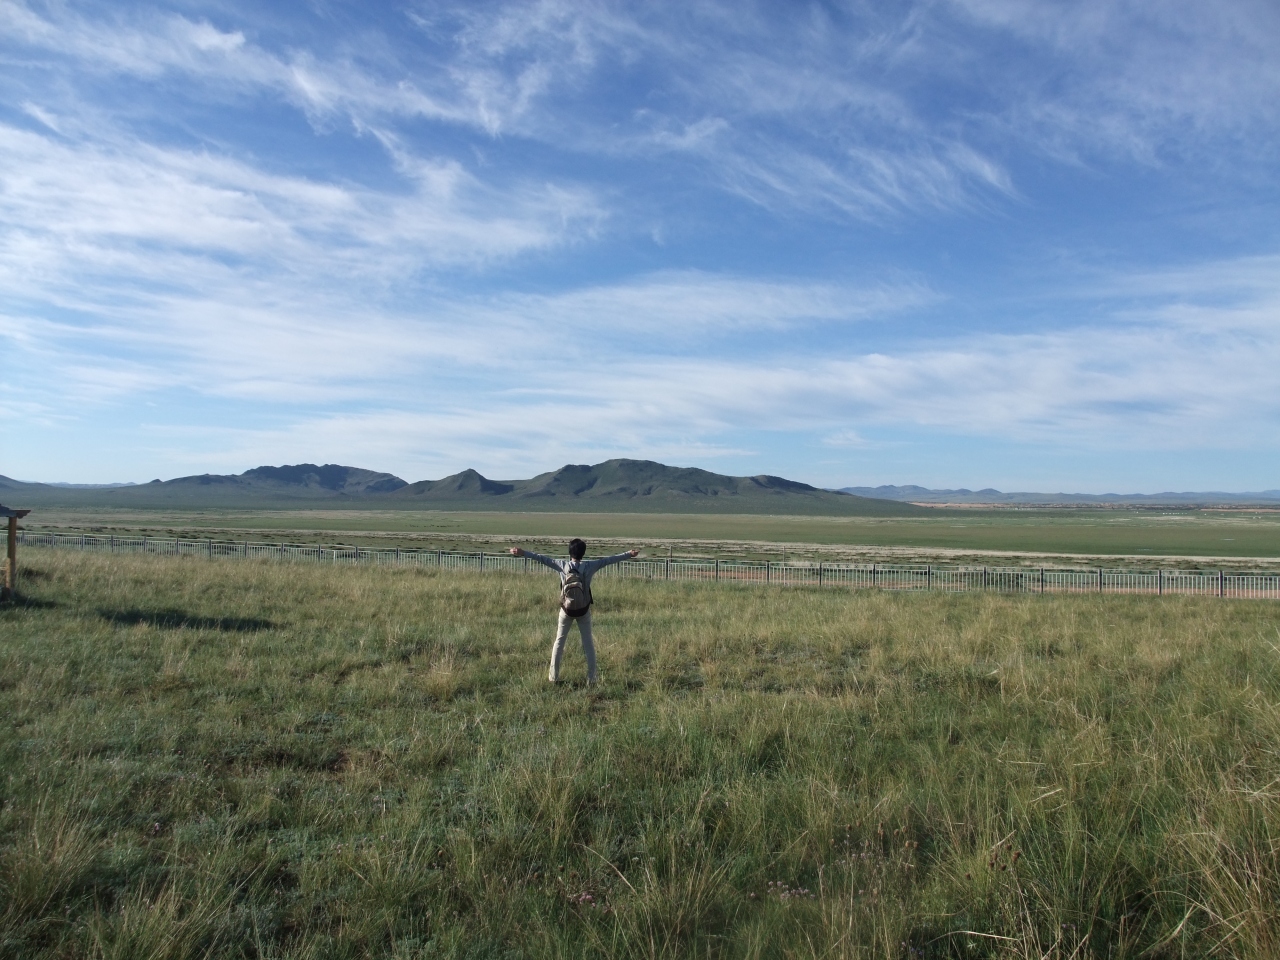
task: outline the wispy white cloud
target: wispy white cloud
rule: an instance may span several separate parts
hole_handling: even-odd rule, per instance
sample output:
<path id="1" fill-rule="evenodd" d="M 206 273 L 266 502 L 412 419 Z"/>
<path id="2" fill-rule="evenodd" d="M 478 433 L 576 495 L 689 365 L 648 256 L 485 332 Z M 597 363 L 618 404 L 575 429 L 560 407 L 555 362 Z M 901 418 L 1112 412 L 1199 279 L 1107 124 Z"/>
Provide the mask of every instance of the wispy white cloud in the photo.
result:
<path id="1" fill-rule="evenodd" d="M 54 62 L 68 58 L 91 69 L 153 79 L 172 73 L 226 92 L 267 90 L 324 124 L 343 118 L 376 130 L 423 119 L 475 130 L 488 137 L 515 136 L 589 154 L 663 156 L 694 162 L 713 183 L 767 207 L 823 208 L 853 217 L 877 219 L 900 212 L 950 209 L 1018 194 L 1005 157 L 1010 136 L 1067 160 L 1121 154 L 1150 162 L 1165 153 L 1212 151 L 1222 137 L 1263 130 L 1272 145 L 1280 112 L 1280 66 L 1270 52 L 1280 40 L 1280 14 L 1266 0 L 1151 5 L 1098 2 L 1034 8 L 1004 0 L 962 0 L 879 11 L 812 7 L 782 15 L 766 6 L 703 4 L 637 9 L 616 4 L 558 2 L 425 8 L 407 17 L 436 45 L 432 58 L 400 56 L 396 44 L 349 41 L 335 49 L 274 48 L 233 23 L 235 14 L 224 11 L 225 25 L 158 12 L 93 17 L 59 6 L 40 14 L 16 0 L 5 0 L 5 36 Z"/>
<path id="2" fill-rule="evenodd" d="M 717 439 L 746 430 L 782 432 L 831 447 L 865 449 L 874 445 L 865 434 L 903 428 L 1077 450 L 1188 450 L 1250 448 L 1257 444 L 1259 428 L 1280 413 L 1280 396 L 1269 383 L 1280 349 L 1275 342 L 1205 352 L 1204 345 L 1173 338 L 1088 330 L 1069 336 L 988 339 L 917 352 L 785 362 L 690 360 L 674 364 L 642 357 L 532 374 L 527 366 L 512 388 L 434 395 L 431 404 L 295 419 L 290 426 L 234 430 L 214 446 L 200 445 L 211 463 L 251 463 L 325 456 L 386 464 L 415 479 L 440 476 L 472 465 L 495 477 L 523 477 L 565 462 L 593 462 L 611 456 L 643 456 L 690 464 L 702 457 L 730 458 L 749 453 Z"/>
<path id="3" fill-rule="evenodd" d="M 516 336 L 522 355 L 489 357 L 489 377 L 457 392 L 454 381 L 425 370 L 406 326 L 399 326 L 406 365 L 354 387 L 352 395 L 377 409 L 343 413 L 297 413 L 291 426 L 237 430 L 217 455 L 239 462 L 256 450 L 351 449 L 422 475 L 442 474 L 472 464 L 494 475 L 521 475 L 559 463 L 623 455 L 674 456 L 681 450 L 723 449 L 722 437 L 748 430 L 806 435 L 828 445 L 862 445 L 868 430 L 908 429 L 1082 450 L 1131 449 L 1172 450 L 1252 448 L 1280 412 L 1280 390 L 1272 373 L 1280 361 L 1280 325 L 1273 292 L 1254 306 L 1274 319 L 1268 331 L 1208 304 L 1196 305 L 1213 336 L 1168 317 L 1159 305 L 1144 316 L 1046 334 L 955 337 L 877 353 L 816 351 L 801 345 L 765 357 L 671 357 L 657 344 L 651 352 L 614 350 L 598 328 L 587 328 L 580 357 L 568 364 L 561 355 L 564 326 L 535 333 L 513 316 L 500 336 Z M 494 305 L 454 304 L 451 323 L 472 323 L 481 339 L 494 340 Z M 369 370 L 373 359 L 394 349 L 392 336 L 365 346 L 340 340 L 336 349 Z M 308 376 L 278 353 L 267 352 L 277 363 L 273 384 Z M 212 356 L 201 360 L 209 376 L 229 376 L 235 358 Z M 729 278 L 713 278 L 702 295 L 707 301 L 733 285 Z M 617 290 L 617 303 L 633 303 L 635 291 Z M 594 289 L 590 301 L 608 303 L 609 290 Z M 765 293 L 760 282 L 744 282 L 746 293 Z M 300 366 L 314 367 L 315 355 L 303 354 Z M 418 385 L 416 401 L 405 391 L 410 381 Z M 468 374 L 465 360 L 453 373 Z"/>
<path id="4" fill-rule="evenodd" d="M 56 237 L 59 245 L 110 241 L 111 246 L 134 243 L 219 253 L 277 263 L 286 260 L 336 267 L 343 258 L 358 257 L 366 270 L 368 251 L 377 250 L 392 269 L 476 262 L 560 243 L 575 224 L 591 225 L 601 212 L 586 191 L 534 183 L 497 192 L 452 161 L 401 157 L 409 182 L 409 191 L 378 191 L 353 184 L 271 174 L 226 156 L 154 146 L 124 138 L 71 143 L 0 123 L 0 160 L 5 170 L 5 190 L 0 196 L 0 215 L 8 225 L 8 238 Z M 16 274 L 25 271 L 28 265 L 9 261 Z"/>
<path id="5" fill-rule="evenodd" d="M 58 369 L 56 389 L 32 377 L 28 388 L 48 406 L 114 400 L 175 385 L 210 394 L 298 403 L 365 394 L 377 377 L 404 375 L 424 362 L 477 364 L 502 353 L 467 329 L 427 317 L 435 277 L 468 275 L 520 254 L 571 244 L 593 232 L 603 213 L 588 191 L 539 182 L 514 183 L 497 190 L 454 161 L 418 157 L 410 148 L 395 147 L 401 181 L 382 190 L 346 181 L 272 173 L 225 155 L 149 144 L 110 129 L 93 136 L 62 136 L 0 123 L 0 283 L 8 309 L 0 321 L 0 335 L 29 361 Z M 420 305 L 416 315 L 395 304 L 413 296 Z"/>
<path id="6" fill-rule="evenodd" d="M 498 7 L 498 12 L 469 19 L 467 54 L 458 67 L 463 74 L 492 78 L 516 60 L 539 68 L 538 97 L 525 96 L 506 115 L 503 130 L 608 154 L 672 155 L 701 164 L 707 177 L 735 194 L 770 208 L 825 209 L 858 218 L 879 219 L 899 212 L 954 208 L 1012 191 L 1011 179 L 998 160 L 964 138 L 960 125 L 948 130 L 930 129 L 925 116 L 885 75 L 911 44 L 911 21 L 834 23 L 812 8 L 807 16 L 774 16 L 757 7 L 707 4 L 636 11 L 615 5 L 545 3 Z M 613 83 L 633 83 L 653 92 L 628 112 L 600 116 L 584 98 L 607 75 Z"/>
<path id="7" fill-rule="evenodd" d="M 939 296 L 918 281 L 847 283 L 803 281 L 781 278 L 758 279 L 693 271 L 666 271 L 611 284 L 587 286 L 552 295 L 505 294 L 461 307 L 470 317 L 515 318 L 546 334 L 558 330 L 587 332 L 593 339 L 618 340 L 630 345 L 634 336 L 648 338 L 647 350 L 656 353 L 684 352 L 691 343 L 722 342 L 739 334 L 764 331 L 777 335 L 789 331 L 811 331 L 815 326 L 844 325 L 885 320 L 939 301 Z"/>
<path id="8" fill-rule="evenodd" d="M 990 0 L 843 8 L 707 3 L 639 7 L 603 2 L 421 6 L 408 17 L 325 38 L 265 28 L 250 7 L 220 6 L 205 18 L 144 7 L 122 10 L 0 0 L 0 70 L 12 86 L 0 99 L 0 338 L 17 362 L 1 387 L 6 405 L 58 423 L 177 390 L 207 403 L 272 411 L 235 430 L 192 431 L 174 455 L 214 461 L 322 456 L 414 465 L 419 476 L 472 464 L 505 476 L 603 455 L 729 456 L 743 435 L 782 431 L 834 449 L 899 429 L 1077 448 L 1183 449 L 1270 442 L 1280 405 L 1273 371 L 1280 360 L 1280 261 L 1270 252 L 1230 258 L 1192 251 L 1177 268 L 1146 267 L 1071 278 L 1033 320 L 1003 319 L 1000 334 L 955 329 L 947 320 L 955 285 L 930 278 L 931 259 L 912 253 L 875 276 L 878 238 L 907 247 L 900 232 L 1031 202 L 1015 174 L 1050 157 L 1077 163 L 1163 163 L 1229 148 L 1209 173 L 1230 181 L 1234 159 L 1271 161 L 1280 115 L 1280 14 L 1263 0 L 1150 7 L 1099 0 L 1053 8 Z M 687 234 L 675 259 L 626 246 L 684 218 L 747 254 L 702 257 Z M 856 226 L 806 266 L 787 246 L 810 227 Z M 257 128 L 285 115 L 300 121 L 287 149 Z M 731 224 L 744 198 L 754 205 L 740 239 Z"/>
<path id="9" fill-rule="evenodd" d="M 695 39 L 699 25 L 726 22 L 725 12 L 704 6 L 684 15 L 654 11 L 645 18 L 608 4 L 539 3 L 451 11 L 440 62 L 402 64 L 382 46 L 366 57 L 353 47 L 332 55 L 299 48 L 279 53 L 247 38 L 245 32 L 171 14 L 91 19 L 63 8 L 43 17 L 13 0 L 6 0 L 9 39 L 41 51 L 53 64 L 68 57 L 82 67 L 155 80 L 172 73 L 230 94 L 268 90 L 324 125 L 345 117 L 361 128 L 380 129 L 420 118 L 475 129 L 489 136 L 517 136 L 590 155 L 673 155 L 700 163 L 707 177 L 739 195 L 768 206 L 793 204 L 875 219 L 891 211 L 948 208 L 989 191 L 1009 192 L 1010 178 L 999 162 L 956 132 L 929 131 L 916 108 L 874 75 L 889 41 L 879 34 L 860 39 L 852 49 L 814 43 L 816 31 L 743 11 L 725 37 Z M 603 106 L 593 98 L 600 83 L 656 85 L 654 98 Z M 855 66 L 862 57 L 875 61 L 868 69 Z"/>
<path id="10" fill-rule="evenodd" d="M 876 446 L 874 442 L 869 440 L 857 431 L 850 429 L 837 429 L 821 438 L 821 442 L 827 446 L 839 448 L 868 448 Z"/>
<path id="11" fill-rule="evenodd" d="M 1120 154 L 1151 162 L 1188 153 L 1202 155 L 1220 149 L 1227 137 L 1235 160 L 1270 158 L 1280 115 L 1280 65 L 1273 53 L 1280 41 L 1280 8 L 1264 0 L 1204 4 L 1190 1 L 1155 4 L 1086 0 L 1068 5 L 1029 5 L 1012 0 L 951 0 L 950 6 L 997 43 L 1016 43 L 1007 71 L 1010 82 L 1002 111 L 1001 129 L 1015 133 L 1057 155 L 1084 158 Z"/>

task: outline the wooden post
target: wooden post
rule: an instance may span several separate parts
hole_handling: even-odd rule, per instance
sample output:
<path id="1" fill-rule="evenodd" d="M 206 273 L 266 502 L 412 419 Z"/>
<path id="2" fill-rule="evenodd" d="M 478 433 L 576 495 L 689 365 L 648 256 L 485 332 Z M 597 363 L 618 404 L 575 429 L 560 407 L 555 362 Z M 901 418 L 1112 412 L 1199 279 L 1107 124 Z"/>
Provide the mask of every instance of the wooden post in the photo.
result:
<path id="1" fill-rule="evenodd" d="M 17 521 L 28 514 L 29 510 L 16 510 L 0 506 L 0 517 L 7 517 L 6 555 L 4 563 L 3 582 L 0 586 L 0 600 L 10 600 L 16 596 L 17 584 L 17 542 L 18 538 Z"/>
<path id="2" fill-rule="evenodd" d="M 671 560 L 670 554 L 665 561 L 665 574 L 664 579 L 670 580 Z"/>
<path id="3" fill-rule="evenodd" d="M 823 584 L 823 562 L 820 561 L 818 567 L 818 584 L 820 588 Z"/>
<path id="4" fill-rule="evenodd" d="M 7 550 L 3 590 L 3 599 L 11 599 L 16 591 L 17 567 L 17 516 L 9 516 L 7 524 Z"/>
<path id="5" fill-rule="evenodd" d="M 1159 569 L 1157 572 L 1157 592 L 1158 596 L 1163 596 L 1163 570 Z"/>
<path id="6" fill-rule="evenodd" d="M 926 565 L 926 589 L 931 591 L 932 587 L 932 570 L 931 565 Z"/>
<path id="7" fill-rule="evenodd" d="M 1039 591 L 1042 595 L 1045 591 L 1045 572 L 1043 567 L 1039 567 Z"/>
<path id="8" fill-rule="evenodd" d="M 1220 570 L 1218 576 L 1218 595 L 1220 598 L 1225 596 L 1225 575 L 1224 571 Z"/>
<path id="9" fill-rule="evenodd" d="M 719 569 L 720 563 L 719 558 L 716 558 L 714 562 L 714 580 L 717 581 L 719 580 Z"/>
<path id="10" fill-rule="evenodd" d="M 766 560 L 766 583 L 769 583 L 771 579 L 771 565 L 770 561 Z"/>
<path id="11" fill-rule="evenodd" d="M 1098 581 L 1098 590 L 1100 593 L 1103 592 L 1103 569 L 1099 567 L 1097 571 Z"/>

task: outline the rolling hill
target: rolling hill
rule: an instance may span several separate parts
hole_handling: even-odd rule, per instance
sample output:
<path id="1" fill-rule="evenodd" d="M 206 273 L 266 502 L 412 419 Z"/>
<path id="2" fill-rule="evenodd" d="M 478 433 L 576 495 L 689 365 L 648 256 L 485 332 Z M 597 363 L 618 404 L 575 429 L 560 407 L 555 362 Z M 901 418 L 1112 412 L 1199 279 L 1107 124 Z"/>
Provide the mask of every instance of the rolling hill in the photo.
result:
<path id="1" fill-rule="evenodd" d="M 258 467 L 236 475 L 204 474 L 123 487 L 83 488 L 24 483 L 0 477 L 0 500 L 31 506 L 138 508 L 296 508 L 319 507 L 399 509 L 574 512 L 745 513 L 857 516 L 908 516 L 933 512 L 912 504 L 853 496 L 774 476 L 732 477 L 694 468 L 677 468 L 650 461 L 616 459 L 593 465 L 570 465 L 524 480 L 497 481 L 470 470 L 437 480 L 409 483 L 391 474 L 332 464 L 306 464 Z"/>
<path id="2" fill-rule="evenodd" d="M 204 474 L 134 485 L 103 487 L 73 487 L 55 484 L 25 483 L 0 476 L 0 500 L 7 498 L 36 505 L 61 506 L 159 507 L 168 506 L 197 507 L 255 506 L 264 502 L 317 501 L 366 498 L 389 493 L 406 486 L 406 482 L 390 474 L 331 464 L 301 464 L 281 467 L 263 466 L 235 475 Z"/>
<path id="3" fill-rule="evenodd" d="M 434 481 L 420 481 L 395 492 L 390 499 L 443 509 L 489 509 L 621 512 L 700 512 L 902 516 L 928 512 L 913 505 L 853 496 L 774 476 L 731 477 L 695 468 L 677 468 L 650 461 L 616 459 L 593 465 L 568 465 L 526 480 L 493 481 L 472 470 Z"/>

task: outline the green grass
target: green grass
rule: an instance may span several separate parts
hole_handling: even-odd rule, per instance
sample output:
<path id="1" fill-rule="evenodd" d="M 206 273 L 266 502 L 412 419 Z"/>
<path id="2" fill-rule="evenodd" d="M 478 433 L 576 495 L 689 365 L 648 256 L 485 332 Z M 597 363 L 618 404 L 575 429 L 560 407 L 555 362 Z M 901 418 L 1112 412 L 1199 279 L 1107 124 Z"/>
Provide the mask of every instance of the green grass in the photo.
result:
<path id="1" fill-rule="evenodd" d="M 1043 553 L 1094 556 L 1280 557 L 1280 513 L 1235 511 L 1066 510 L 1032 509 L 943 511 L 921 518 L 570 513 L 484 513 L 389 510 L 328 510 L 89 511 L 52 509 L 33 514 L 26 523 L 31 528 L 116 531 L 145 530 L 156 535 L 220 533 L 237 538 L 249 536 L 314 540 L 327 533 L 351 540 L 394 539 L 406 546 L 419 541 L 438 547 L 462 547 L 472 538 L 492 537 L 495 545 L 512 536 L 562 543 L 571 537 L 627 539 L 648 543 L 673 540 L 687 552 L 718 551 L 733 555 L 776 554 L 783 545 L 815 545 Z"/>
<path id="2" fill-rule="evenodd" d="M 1280 605 L 1193 598 L 940 596 L 612 581 L 600 586 L 595 620 L 604 686 L 584 689 L 580 651 L 566 655 L 567 685 L 545 682 L 555 582 L 547 578 L 89 555 L 26 549 L 22 602 L 0 609 L 0 957 L 68 957 L 1221 957 L 1268 958 L 1280 953 Z"/>

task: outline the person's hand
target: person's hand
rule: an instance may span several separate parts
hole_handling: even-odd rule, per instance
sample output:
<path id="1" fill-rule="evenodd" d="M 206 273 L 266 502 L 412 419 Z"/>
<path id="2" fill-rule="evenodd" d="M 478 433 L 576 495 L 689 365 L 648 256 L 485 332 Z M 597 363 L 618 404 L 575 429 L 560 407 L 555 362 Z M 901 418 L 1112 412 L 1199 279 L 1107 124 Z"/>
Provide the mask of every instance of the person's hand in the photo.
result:
<path id="1" fill-rule="evenodd" d="M 512 547 L 509 551 L 511 555 L 516 556 L 521 556 L 523 552 L 521 548 L 516 547 Z"/>
<path id="2" fill-rule="evenodd" d="M 633 549 L 629 551 L 629 555 L 633 558 L 637 557 L 639 553 L 639 549 Z"/>

